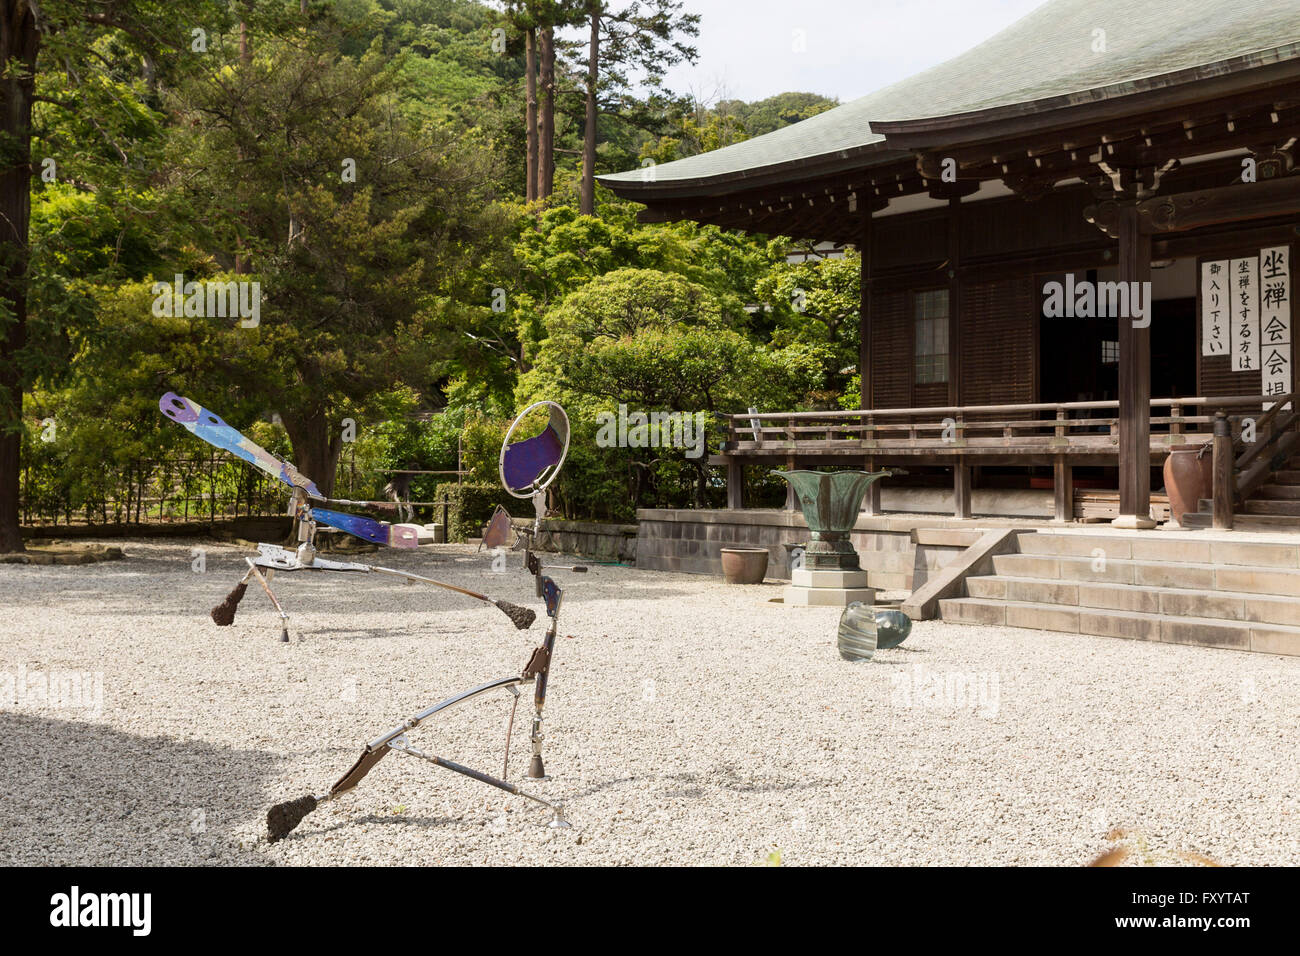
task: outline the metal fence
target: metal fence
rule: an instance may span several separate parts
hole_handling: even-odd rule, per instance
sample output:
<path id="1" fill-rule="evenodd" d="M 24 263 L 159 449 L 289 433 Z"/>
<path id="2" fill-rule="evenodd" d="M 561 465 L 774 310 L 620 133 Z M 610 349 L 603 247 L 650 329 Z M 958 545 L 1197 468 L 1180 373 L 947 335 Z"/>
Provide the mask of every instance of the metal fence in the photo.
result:
<path id="1" fill-rule="evenodd" d="M 27 526 L 170 523 L 282 515 L 285 511 L 288 491 L 280 482 L 240 460 L 214 451 L 211 455 L 137 459 L 121 469 L 106 468 L 101 475 L 73 480 L 52 473 L 49 465 L 25 467 L 20 488 L 20 520 Z M 367 476 L 358 476 L 354 453 L 344 456 L 338 465 L 335 493 L 342 497 L 353 497 L 358 485 Z"/>

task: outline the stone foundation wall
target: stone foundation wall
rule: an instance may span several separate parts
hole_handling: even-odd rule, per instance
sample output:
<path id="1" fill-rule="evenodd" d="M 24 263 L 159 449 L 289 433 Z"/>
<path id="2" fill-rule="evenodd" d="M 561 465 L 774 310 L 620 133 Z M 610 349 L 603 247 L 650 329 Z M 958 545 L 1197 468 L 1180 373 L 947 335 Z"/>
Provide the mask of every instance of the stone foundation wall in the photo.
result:
<path id="1" fill-rule="evenodd" d="M 770 551 L 767 580 L 790 580 L 790 550 L 807 542 L 809 535 L 802 513 L 770 509 L 719 510 L 642 509 L 638 511 L 637 566 L 644 569 L 722 575 L 720 553 L 723 547 L 761 547 Z M 934 571 L 945 566 L 970 543 L 979 528 L 1004 526 L 1007 522 L 995 518 L 960 521 L 936 516 L 860 516 L 851 539 L 872 587 L 890 590 L 911 590 L 927 581 Z M 928 529 L 926 539 L 918 544 L 914 531 Z"/>
<path id="2" fill-rule="evenodd" d="M 633 524 L 613 524 L 545 519 L 534 542 L 534 548 L 539 551 L 564 553 L 601 561 L 636 564 L 638 554 L 638 526 Z M 533 521 L 515 517 L 511 522 L 517 528 L 532 528 Z"/>

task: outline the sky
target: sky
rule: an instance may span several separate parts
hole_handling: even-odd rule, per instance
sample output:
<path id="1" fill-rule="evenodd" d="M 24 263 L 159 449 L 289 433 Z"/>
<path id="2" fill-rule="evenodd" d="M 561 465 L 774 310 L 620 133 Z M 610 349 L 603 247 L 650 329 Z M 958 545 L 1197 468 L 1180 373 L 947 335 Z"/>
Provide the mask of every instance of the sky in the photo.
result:
<path id="1" fill-rule="evenodd" d="M 691 93 L 707 104 L 724 97 L 753 101 L 787 91 L 819 93 L 847 102 L 951 58 L 995 34 L 1041 4 L 1045 0 L 684 0 L 684 10 L 702 15 L 697 46 L 699 56 L 694 66 L 679 65 L 669 71 L 666 86 L 677 93 Z"/>

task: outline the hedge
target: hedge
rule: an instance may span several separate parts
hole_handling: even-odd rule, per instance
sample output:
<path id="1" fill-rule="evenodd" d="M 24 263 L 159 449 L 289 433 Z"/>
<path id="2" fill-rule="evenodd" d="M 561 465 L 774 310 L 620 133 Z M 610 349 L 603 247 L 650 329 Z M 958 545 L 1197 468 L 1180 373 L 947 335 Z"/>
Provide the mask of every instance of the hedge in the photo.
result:
<path id="1" fill-rule="evenodd" d="M 437 486 L 435 500 L 441 501 L 445 498 L 450 504 L 448 510 L 448 525 L 446 541 L 463 542 L 473 537 L 478 537 L 498 504 L 504 505 L 509 512 L 513 500 L 499 484 L 446 482 Z M 441 506 L 435 509 L 436 517 L 441 518 Z"/>

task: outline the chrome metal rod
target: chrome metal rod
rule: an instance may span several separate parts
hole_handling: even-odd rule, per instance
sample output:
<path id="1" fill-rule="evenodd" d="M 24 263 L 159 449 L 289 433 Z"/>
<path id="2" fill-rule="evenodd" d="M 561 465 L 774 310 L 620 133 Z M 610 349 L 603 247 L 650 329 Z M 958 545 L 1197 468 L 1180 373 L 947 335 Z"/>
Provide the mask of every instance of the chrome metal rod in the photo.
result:
<path id="1" fill-rule="evenodd" d="M 282 625 L 281 642 L 289 642 L 288 625 L 289 617 L 270 588 L 269 583 L 274 573 L 274 569 L 268 569 L 265 576 L 250 557 L 244 559 L 248 565 L 250 572 L 256 579 L 273 604 L 281 619 Z"/>
<path id="2" fill-rule="evenodd" d="M 372 751 L 388 744 L 406 732 L 420 725 L 423 721 L 436 714 L 489 691 L 499 688 L 507 688 L 528 683 L 523 677 L 517 675 L 491 681 L 444 700 L 416 714 L 392 730 L 368 743 L 365 749 Z"/>
<path id="3" fill-rule="evenodd" d="M 441 767 L 515 795 L 523 797 L 545 806 L 558 814 L 562 811 L 562 807 L 543 798 L 527 792 L 508 782 L 441 757 L 427 754 L 409 746 L 390 745 L 395 752 L 406 754 L 427 760 Z"/>

